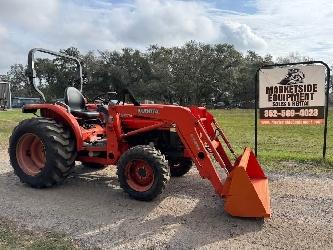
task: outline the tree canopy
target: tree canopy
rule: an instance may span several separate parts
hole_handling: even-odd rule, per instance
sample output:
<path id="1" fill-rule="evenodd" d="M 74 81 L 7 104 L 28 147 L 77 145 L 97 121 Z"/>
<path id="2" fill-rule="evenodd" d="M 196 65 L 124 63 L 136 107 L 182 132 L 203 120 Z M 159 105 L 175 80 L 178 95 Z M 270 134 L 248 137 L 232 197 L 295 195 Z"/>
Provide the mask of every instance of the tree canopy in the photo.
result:
<path id="1" fill-rule="evenodd" d="M 166 47 L 155 45 L 150 46 L 145 52 L 129 48 L 125 48 L 120 51 L 110 51 L 110 50 L 82 53 L 76 48 L 71 47 L 60 52 L 77 57 L 82 61 L 84 78 L 83 93 L 89 98 L 108 91 L 119 91 L 124 88 L 129 88 L 139 100 L 148 99 L 156 102 L 171 103 L 177 103 L 181 105 L 200 105 L 204 103 L 208 105 L 214 102 L 223 102 L 228 105 L 239 103 L 251 103 L 254 98 L 254 78 L 256 70 L 263 64 L 273 63 L 272 55 L 261 56 L 252 50 L 244 54 L 238 51 L 231 44 L 204 44 L 191 41 L 180 47 Z M 39 58 L 36 62 L 36 69 L 40 87 L 45 95 L 50 99 L 62 98 L 66 86 L 78 86 L 78 74 L 75 63 L 63 58 Z M 21 64 L 16 64 L 11 66 L 6 76 L 7 80 L 12 83 L 12 96 L 37 96 L 28 84 L 25 74 L 26 67 Z M 292 62 L 310 59 L 294 53 L 284 58 L 277 58 L 277 62 Z"/>

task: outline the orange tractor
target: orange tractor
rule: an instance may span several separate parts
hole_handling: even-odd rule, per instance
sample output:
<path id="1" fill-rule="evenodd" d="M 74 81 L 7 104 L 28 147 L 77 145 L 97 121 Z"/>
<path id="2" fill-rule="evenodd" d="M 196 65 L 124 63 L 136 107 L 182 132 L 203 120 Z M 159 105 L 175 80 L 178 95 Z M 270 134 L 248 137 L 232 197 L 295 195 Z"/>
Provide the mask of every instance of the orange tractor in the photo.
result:
<path id="1" fill-rule="evenodd" d="M 112 92 L 95 98 L 93 103 L 87 103 L 82 93 L 82 70 L 80 60 L 70 56 L 42 49 L 31 49 L 28 58 L 28 79 L 44 102 L 37 104 L 28 104 L 23 107 L 23 113 L 34 113 L 40 117 L 24 120 L 17 125 L 10 138 L 9 154 L 12 167 L 21 181 L 37 188 L 50 187 L 60 183 L 68 176 L 75 165 L 75 161 L 79 161 L 86 165 L 101 167 L 108 165 L 117 165 L 118 180 L 123 190 L 135 199 L 149 201 L 158 196 L 166 186 L 171 176 L 181 176 L 187 173 L 194 163 L 201 177 L 210 181 L 218 195 L 225 199 L 225 211 L 234 216 L 245 217 L 270 217 L 270 201 L 268 187 L 268 180 L 251 150 L 247 147 L 241 156 L 237 156 L 212 115 L 204 107 L 185 107 L 173 105 L 149 104 L 140 104 L 127 89 L 119 93 Z M 81 91 L 71 86 L 65 90 L 64 102 L 47 103 L 43 94 L 35 83 L 34 55 L 37 51 L 74 60 L 78 66 L 81 84 Z M 233 164 L 224 149 L 226 145 L 232 154 L 236 157 Z"/>

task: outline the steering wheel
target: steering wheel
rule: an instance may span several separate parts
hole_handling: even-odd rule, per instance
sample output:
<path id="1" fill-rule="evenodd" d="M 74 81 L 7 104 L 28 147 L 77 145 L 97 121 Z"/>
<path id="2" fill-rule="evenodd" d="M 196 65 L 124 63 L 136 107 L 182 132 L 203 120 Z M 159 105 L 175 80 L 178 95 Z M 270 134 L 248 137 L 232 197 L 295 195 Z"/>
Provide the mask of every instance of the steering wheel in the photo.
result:
<path id="1" fill-rule="evenodd" d="M 113 103 L 112 100 L 117 100 L 117 103 L 116 103 L 118 105 L 122 102 L 124 105 L 125 103 L 126 96 L 128 96 L 130 102 L 132 102 L 134 106 L 140 106 L 140 104 L 135 98 L 131 92 L 127 89 L 123 89 L 119 94 L 116 92 L 109 92 L 101 94 L 98 95 L 93 98 L 93 102 L 97 103 L 101 103 L 105 105 L 115 105 L 115 103 Z"/>
<path id="2" fill-rule="evenodd" d="M 130 90 L 125 88 L 126 89 L 122 89 L 122 91 L 121 91 L 119 96 L 122 98 L 123 103 L 125 103 L 126 96 L 128 96 L 129 100 L 133 103 L 134 106 L 140 106 L 140 104 L 135 98 Z"/>
<path id="3" fill-rule="evenodd" d="M 93 102 L 96 103 L 101 103 L 107 105 L 112 101 L 110 100 L 117 99 L 117 93 L 115 92 L 106 92 L 108 93 L 103 93 L 98 95 L 93 98 Z"/>

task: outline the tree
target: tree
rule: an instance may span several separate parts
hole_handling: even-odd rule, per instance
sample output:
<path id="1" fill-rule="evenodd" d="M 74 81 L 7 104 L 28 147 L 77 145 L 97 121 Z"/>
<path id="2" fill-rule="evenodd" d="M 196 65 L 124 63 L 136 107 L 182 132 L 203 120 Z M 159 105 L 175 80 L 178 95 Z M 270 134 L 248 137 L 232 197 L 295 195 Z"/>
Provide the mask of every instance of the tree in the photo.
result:
<path id="1" fill-rule="evenodd" d="M 303 56 L 301 55 L 297 52 L 290 52 L 288 56 L 284 57 L 279 57 L 276 59 L 276 63 L 281 63 L 281 64 L 285 63 L 289 63 L 304 62 L 313 60 L 313 59 L 307 56 Z"/>
<path id="2" fill-rule="evenodd" d="M 250 103 L 254 101 L 254 93 L 255 75 L 258 69 L 265 64 L 272 64 L 272 58 L 270 55 L 266 55 L 264 58 L 260 56 L 253 51 L 248 51 L 243 60 L 243 62 L 240 67 L 237 82 L 233 91 L 232 90 L 233 95 L 233 99 L 245 106 L 254 106 Z"/>
<path id="3" fill-rule="evenodd" d="M 150 66 L 151 71 L 150 80 L 146 83 L 141 83 L 140 85 L 146 85 L 141 87 L 146 89 L 144 96 L 147 99 L 151 99 L 171 103 L 175 102 L 176 87 L 175 84 L 174 71 L 172 63 L 172 59 L 174 51 L 173 48 L 158 47 L 157 45 L 153 45 L 148 49 L 147 54 L 147 59 Z"/>
<path id="4" fill-rule="evenodd" d="M 18 96 L 31 97 L 33 96 L 33 92 L 31 87 L 25 74 L 26 70 L 26 66 L 25 68 L 22 64 L 15 64 L 11 66 L 10 65 L 10 69 L 7 73 L 6 78 L 7 82 L 8 80 L 11 84 L 11 88 L 12 96 Z"/>
<path id="5" fill-rule="evenodd" d="M 226 104 L 251 104 L 254 100 L 254 79 L 257 69 L 264 64 L 272 64 L 272 55 L 261 56 L 253 51 L 248 51 L 245 55 L 238 51 L 231 44 L 205 44 L 191 41 L 181 46 L 169 48 L 152 44 L 145 53 L 129 48 L 125 48 L 120 51 L 107 50 L 95 52 L 90 51 L 84 54 L 74 47 L 69 48 L 59 51 L 68 55 L 77 57 L 82 61 L 84 81 L 83 93 L 90 99 L 98 94 L 105 93 L 109 91 L 120 91 L 125 88 L 129 88 L 140 100 L 149 99 L 157 102 L 176 103 L 183 105 L 200 105 L 204 103 L 209 104 L 222 101 Z M 77 87 L 79 86 L 77 66 L 75 62 L 62 57 L 50 58 L 40 58 L 36 60 L 37 81 L 41 90 L 49 100 L 62 98 L 65 88 L 72 85 Z M 6 77 L 11 81 L 14 95 L 27 96 L 33 96 L 25 75 L 25 66 L 17 64 L 12 66 Z M 288 62 L 305 61 L 311 59 L 292 52 L 288 57 L 279 57 L 276 62 Z"/>

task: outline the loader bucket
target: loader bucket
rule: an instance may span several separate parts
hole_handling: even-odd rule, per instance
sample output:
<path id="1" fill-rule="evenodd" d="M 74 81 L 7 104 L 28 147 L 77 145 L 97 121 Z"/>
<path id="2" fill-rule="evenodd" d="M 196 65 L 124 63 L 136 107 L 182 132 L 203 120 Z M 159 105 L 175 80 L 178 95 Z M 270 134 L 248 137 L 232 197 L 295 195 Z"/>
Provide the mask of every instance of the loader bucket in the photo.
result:
<path id="1" fill-rule="evenodd" d="M 228 176 L 224 185 L 224 190 L 223 195 L 225 198 L 225 211 L 233 216 L 242 217 L 270 217 L 271 212 L 270 209 L 270 198 L 269 193 L 268 180 L 250 148 L 246 148 L 242 156 L 235 162 L 235 166 Z"/>

